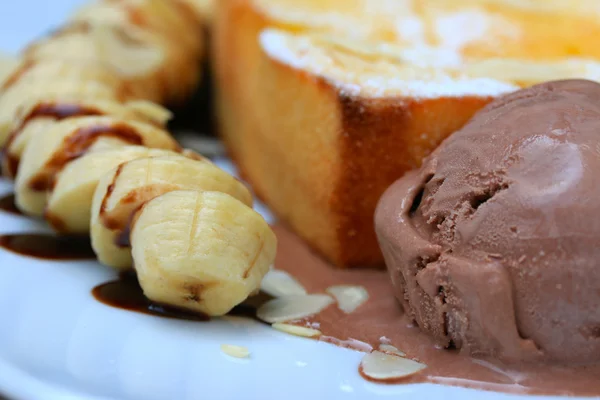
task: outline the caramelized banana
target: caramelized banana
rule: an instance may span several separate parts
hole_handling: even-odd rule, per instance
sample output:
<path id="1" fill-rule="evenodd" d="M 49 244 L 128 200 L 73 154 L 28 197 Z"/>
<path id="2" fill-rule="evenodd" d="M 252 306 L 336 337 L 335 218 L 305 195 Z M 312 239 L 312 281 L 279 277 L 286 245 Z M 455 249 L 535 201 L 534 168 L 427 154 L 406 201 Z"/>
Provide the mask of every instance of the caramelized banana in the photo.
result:
<path id="1" fill-rule="evenodd" d="M 140 146 L 124 146 L 115 148 L 87 153 L 81 157 L 67 164 L 55 177 L 55 184 L 49 195 L 44 215 L 53 228 L 62 233 L 87 234 L 90 230 L 91 211 L 94 192 L 100 179 L 114 168 L 125 162 L 139 158 L 172 155 L 178 154 L 169 150 L 156 149 Z M 182 153 L 187 157 L 198 160 L 204 159 L 199 155 L 188 150 Z"/>
<path id="2" fill-rule="evenodd" d="M 92 245 L 100 261 L 111 266 L 124 269 L 132 266 L 130 250 L 128 244 L 127 229 L 132 213 L 146 202 L 159 195 L 176 190 L 191 189 L 201 191 L 217 191 L 229 194 L 248 206 L 252 204 L 251 194 L 241 182 L 209 162 L 192 160 L 183 156 L 174 155 L 157 157 L 141 158 L 121 164 L 103 177 L 98 185 L 93 198 L 91 217 L 91 233 Z"/>
<path id="3" fill-rule="evenodd" d="M 81 156 L 87 152 L 113 146 L 120 146 L 130 144 L 142 145 L 149 147 L 176 150 L 180 147 L 166 131 L 149 124 L 111 117 L 82 117 L 67 119 L 53 125 L 50 129 L 29 142 L 23 154 L 15 184 L 15 196 L 17 207 L 31 215 L 42 216 L 47 197 L 47 192 L 53 188 L 55 175 L 70 161 Z"/>
<path id="4" fill-rule="evenodd" d="M 252 208 L 252 197 L 245 185 L 193 151 L 182 149 L 165 128 L 172 114 L 158 103 L 177 103 L 189 95 L 199 77 L 198 61 L 203 49 L 200 7 L 191 0 L 121 0 L 94 3 L 81 9 L 63 28 L 29 46 L 18 62 L 0 63 L 0 142 L 4 151 L 2 167 L 5 176 L 15 177 L 16 205 L 26 214 L 43 217 L 60 233 L 91 234 L 92 244 L 101 262 L 120 269 L 130 268 L 135 262 L 141 286 L 150 299 L 211 315 L 222 315 L 258 290 L 262 279 L 274 259 L 276 239 L 266 222 Z"/>
<path id="5" fill-rule="evenodd" d="M 134 217 L 131 229 L 132 256 L 139 282 L 146 296 L 152 300 L 212 315 L 223 315 L 259 289 L 260 283 L 273 261 L 276 249 L 276 237 L 262 217 L 246 205 L 228 194 L 210 191 L 187 191 L 174 191 L 157 197 L 144 205 Z"/>

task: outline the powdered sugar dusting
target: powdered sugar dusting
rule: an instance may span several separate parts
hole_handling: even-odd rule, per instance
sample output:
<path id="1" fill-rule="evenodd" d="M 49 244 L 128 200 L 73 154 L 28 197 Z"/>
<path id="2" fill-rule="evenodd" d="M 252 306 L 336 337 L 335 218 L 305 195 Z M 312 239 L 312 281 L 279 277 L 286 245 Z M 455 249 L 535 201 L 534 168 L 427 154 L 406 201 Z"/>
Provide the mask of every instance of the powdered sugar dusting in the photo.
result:
<path id="1" fill-rule="evenodd" d="M 441 16 L 437 20 L 435 26 L 436 33 L 440 39 L 440 46 L 447 49 L 460 50 L 466 45 L 485 36 L 490 25 L 489 14 L 475 9 L 457 12 Z"/>
<path id="2" fill-rule="evenodd" d="M 289 24 L 302 26 L 325 31 L 341 32 L 350 37 L 363 38 L 369 36 L 373 30 L 372 21 L 365 21 L 360 14 L 354 15 L 349 13 L 345 14 L 337 10 L 328 11 L 322 10 L 318 12 L 300 7 L 292 8 L 285 4 L 279 4 L 275 1 L 260 2 L 259 0 L 258 4 L 262 12 L 267 14 L 276 21 L 284 21 Z M 350 25 L 355 29 L 347 29 Z M 261 7 L 261 3 L 267 3 Z"/>
<path id="3" fill-rule="evenodd" d="M 395 25 L 397 34 L 401 39 L 413 44 L 417 45 L 426 43 L 425 36 L 425 28 L 422 19 L 415 15 L 413 16 L 406 16 L 398 18 Z"/>
<path id="4" fill-rule="evenodd" d="M 477 42 L 481 45 L 485 44 L 486 47 L 491 48 L 497 47 L 501 49 L 505 41 L 516 41 L 523 33 L 521 27 L 505 17 L 479 9 L 465 9 L 457 12 L 442 14 L 434 18 L 432 27 L 437 37 L 438 45 L 445 48 L 461 52 L 466 47 Z"/>
<path id="5" fill-rule="evenodd" d="M 267 55 L 277 61 L 318 76 L 347 96 L 358 96 L 375 98 L 390 97 L 428 98 L 473 96 L 482 97 L 496 96 L 520 89 L 520 85 L 528 85 L 555 79 L 584 78 L 600 81 L 600 63 L 590 59 L 573 58 L 556 61 L 540 61 L 500 58 L 489 58 L 482 60 L 463 60 L 458 51 L 424 46 L 405 48 L 388 43 L 351 41 L 319 35 L 296 35 L 268 28 L 260 34 L 260 42 Z"/>
<path id="6" fill-rule="evenodd" d="M 564 14 L 566 11 L 574 14 L 591 15 L 600 15 L 600 3 L 595 0 L 581 0 L 577 1 L 569 0 L 546 0 L 542 1 L 536 0 L 482 0 L 483 3 L 496 4 L 513 7 L 529 11 L 540 12 L 551 12 Z"/>
<path id="7" fill-rule="evenodd" d="M 516 85 L 490 78 L 472 78 L 465 76 L 450 76 L 442 69 L 458 62 L 459 58 L 452 59 L 448 52 L 444 51 L 437 53 L 431 48 L 429 52 L 416 49 L 409 49 L 396 55 L 397 60 L 390 61 L 380 60 L 369 62 L 355 56 L 347 55 L 344 62 L 340 53 L 336 58 L 328 54 L 327 47 L 319 47 L 306 36 L 295 36 L 278 31 L 269 29 L 260 33 L 260 42 L 265 52 L 271 57 L 294 68 L 305 70 L 323 77 L 346 94 L 355 96 L 376 97 L 400 96 L 425 98 L 475 96 L 494 96 L 519 89 Z M 415 60 L 419 59 L 419 54 L 423 54 L 420 65 Z M 352 65 L 344 65 L 346 61 Z"/>
<path id="8" fill-rule="evenodd" d="M 364 85 L 353 85 L 353 90 L 347 90 L 353 95 L 358 96 L 385 97 L 399 94 L 409 97 L 418 97 L 422 98 L 439 97 L 486 96 L 494 96 L 510 92 L 518 89 L 518 86 L 487 78 L 479 78 L 475 79 L 465 78 L 456 79 L 448 77 L 430 81 L 410 80 L 410 81 L 402 79 L 381 77 L 370 77 L 364 81 Z M 335 82 L 342 88 L 347 89 L 346 84 Z M 358 86 L 359 90 L 355 90 Z"/>
<path id="9" fill-rule="evenodd" d="M 359 7 L 355 8 L 365 12 L 369 14 L 378 16 L 381 15 L 397 15 L 411 9 L 415 0 L 362 0 Z"/>

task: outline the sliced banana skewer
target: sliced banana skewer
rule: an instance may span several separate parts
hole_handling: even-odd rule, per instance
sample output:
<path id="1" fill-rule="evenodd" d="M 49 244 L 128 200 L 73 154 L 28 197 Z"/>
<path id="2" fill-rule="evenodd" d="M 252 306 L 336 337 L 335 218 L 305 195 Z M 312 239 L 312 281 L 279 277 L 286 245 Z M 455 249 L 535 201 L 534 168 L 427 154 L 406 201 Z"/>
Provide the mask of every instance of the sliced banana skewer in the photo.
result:
<path id="1" fill-rule="evenodd" d="M 91 234 L 93 248 L 101 262 L 119 269 L 134 268 L 145 295 L 155 301 L 212 315 L 222 315 L 257 291 L 275 256 L 276 237 L 264 219 L 252 209 L 252 196 L 243 184 L 198 154 L 181 148 L 164 127 L 172 114 L 155 102 L 176 102 L 187 96 L 198 78 L 198 57 L 202 49 L 199 20 L 185 0 L 122 0 L 95 3 L 82 9 L 67 26 L 24 51 L 20 66 L 12 66 L 0 85 L 0 143 L 3 147 L 3 175 L 15 178 L 16 205 L 28 215 L 43 216 L 55 230 L 62 233 Z"/>

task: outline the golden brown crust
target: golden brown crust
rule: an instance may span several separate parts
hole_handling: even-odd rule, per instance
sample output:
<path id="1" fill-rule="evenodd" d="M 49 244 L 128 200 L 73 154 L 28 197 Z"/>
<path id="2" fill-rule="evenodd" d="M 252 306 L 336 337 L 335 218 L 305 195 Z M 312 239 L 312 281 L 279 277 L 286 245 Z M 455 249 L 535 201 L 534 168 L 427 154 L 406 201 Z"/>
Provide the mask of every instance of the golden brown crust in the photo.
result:
<path id="1" fill-rule="evenodd" d="M 287 80 L 310 94 L 307 98 L 298 96 L 286 102 L 278 102 L 279 109 L 268 108 L 263 113 L 273 115 L 261 128 L 253 129 L 247 125 L 242 130 L 246 134 L 241 138 L 244 151 L 238 152 L 228 145 L 230 153 L 260 199 L 267 203 L 282 220 L 291 226 L 320 253 L 338 266 L 381 266 L 382 258 L 375 236 L 373 224 L 373 213 L 379 197 L 388 186 L 405 172 L 419 165 L 421 159 L 450 133 L 466 122 L 474 112 L 488 102 L 491 98 L 445 98 L 424 100 L 404 99 L 369 99 L 345 96 L 325 81 L 296 71 L 286 65 L 268 60 L 271 68 L 268 75 L 276 82 L 271 90 L 266 84 L 263 94 L 256 99 L 273 96 L 278 85 L 277 80 Z M 332 146 L 317 156 L 322 162 L 312 159 L 300 149 L 293 150 L 292 143 L 312 135 L 330 136 L 333 140 Z M 325 115 L 312 118 L 312 123 L 304 124 L 287 121 L 294 107 L 304 108 L 307 114 L 315 115 L 309 104 L 332 111 L 330 124 L 324 124 Z M 273 171 L 274 166 L 282 171 L 278 175 Z M 284 122 L 277 121 L 276 115 L 281 115 Z M 322 131 L 326 125 L 330 128 L 327 132 Z M 435 121 L 429 118 L 436 114 Z M 281 133 L 285 129 L 285 138 Z"/>
<path id="2" fill-rule="evenodd" d="M 378 200 L 388 186 L 409 170 L 419 166 L 422 159 L 448 135 L 460 127 L 481 107 L 492 98 L 465 97 L 461 98 L 443 98 L 420 100 L 399 98 L 375 99 L 353 98 L 340 96 L 340 103 L 343 131 L 339 138 L 340 159 L 345 167 L 341 169 L 334 192 L 331 208 L 332 212 L 339 215 L 340 221 L 336 234 L 341 251 L 332 258 L 337 265 L 376 265 L 382 262 L 382 258 L 374 231 L 373 214 Z"/>

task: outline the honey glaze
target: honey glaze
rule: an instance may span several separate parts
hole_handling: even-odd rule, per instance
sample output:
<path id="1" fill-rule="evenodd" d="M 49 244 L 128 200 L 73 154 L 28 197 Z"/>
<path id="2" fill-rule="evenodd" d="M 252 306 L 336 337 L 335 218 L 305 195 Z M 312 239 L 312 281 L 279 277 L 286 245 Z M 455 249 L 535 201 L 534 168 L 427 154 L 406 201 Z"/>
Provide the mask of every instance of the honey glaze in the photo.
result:
<path id="1" fill-rule="evenodd" d="M 23 214 L 18 208 L 16 205 L 15 200 L 15 195 L 13 194 L 9 194 L 4 196 L 0 197 L 0 211 L 16 215 L 23 215 Z"/>
<path id="2" fill-rule="evenodd" d="M 342 284 L 363 286 L 369 292 L 369 299 L 352 313 L 346 315 L 334 303 L 317 315 L 296 323 L 302 326 L 317 326 L 322 333 L 320 340 L 362 351 L 376 350 L 382 344 L 389 344 L 406 353 L 406 357 L 426 364 L 427 368 L 400 381 L 384 381 L 380 383 L 432 383 L 522 394 L 533 394 L 595 396 L 600 395 L 600 365 L 576 366 L 517 364 L 506 365 L 496 360 L 475 359 L 456 350 L 442 349 L 436 346 L 429 336 L 421 332 L 403 312 L 395 299 L 387 271 L 383 270 L 342 270 L 333 268 L 310 250 L 302 240 L 283 226 L 274 226 L 278 241 L 278 251 L 275 264 L 277 268 L 288 272 L 304 286 L 308 293 L 324 293 L 329 286 Z"/>
<path id="3" fill-rule="evenodd" d="M 0 247 L 11 252 L 22 255 L 35 258 L 51 260 L 81 260 L 96 259 L 95 255 L 87 237 L 72 236 L 56 236 L 49 234 L 25 233 L 27 234 L 10 234 L 0 235 Z"/>

